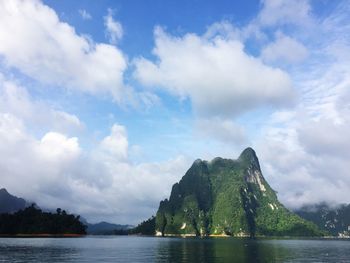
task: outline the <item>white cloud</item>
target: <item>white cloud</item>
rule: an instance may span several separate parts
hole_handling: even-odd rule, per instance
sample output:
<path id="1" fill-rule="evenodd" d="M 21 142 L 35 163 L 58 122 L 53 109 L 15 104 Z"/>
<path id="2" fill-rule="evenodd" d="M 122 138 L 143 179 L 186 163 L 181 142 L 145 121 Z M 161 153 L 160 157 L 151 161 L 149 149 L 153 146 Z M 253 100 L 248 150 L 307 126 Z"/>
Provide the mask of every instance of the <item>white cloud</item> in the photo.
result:
<path id="1" fill-rule="evenodd" d="M 209 26 L 206 31 L 203 37 L 205 39 L 209 39 L 214 38 L 219 35 L 219 36 L 224 38 L 228 40 L 238 40 L 242 38 L 242 33 L 240 29 L 236 27 L 231 23 L 225 20 L 221 22 L 217 22 Z"/>
<path id="2" fill-rule="evenodd" d="M 245 53 L 243 44 L 237 40 L 231 39 L 227 33 L 214 35 L 210 32 L 210 38 L 193 34 L 187 34 L 181 37 L 170 36 L 162 28 L 158 27 L 155 30 L 155 46 L 153 53 L 158 59 L 155 63 L 142 57 L 134 61 L 136 68 L 134 75 L 144 85 L 160 87 L 178 96 L 190 98 L 197 114 L 204 115 L 232 116 L 265 105 L 279 105 L 288 104 L 293 97 L 293 91 L 288 74 L 277 68 L 273 68 L 263 64 L 259 59 Z M 226 25 L 225 30 L 229 30 Z"/>
<path id="3" fill-rule="evenodd" d="M 122 223 L 137 223 L 155 213 L 161 200 L 169 195 L 173 183 L 178 181 L 190 164 L 188 160 L 181 156 L 162 162 L 133 164 L 127 159 L 128 147 L 128 141 L 125 127 L 118 124 L 112 126 L 111 133 L 101 140 L 98 146 L 90 151 L 84 151 L 80 146 L 77 137 L 69 137 L 56 132 L 48 132 L 38 139 L 31 135 L 21 120 L 11 114 L 0 113 L 0 163 L 1 185 L 13 193 L 36 203 L 45 208 L 52 208 L 61 207 L 75 213 L 79 213 L 91 221 L 107 220 Z"/>
<path id="4" fill-rule="evenodd" d="M 260 0 L 260 4 L 261 8 L 256 17 L 252 19 L 249 23 L 240 29 L 240 34 L 241 38 L 248 42 L 253 40 L 254 46 L 264 44 L 270 40 L 270 29 L 281 30 L 285 30 L 288 32 L 294 32 L 299 31 L 300 35 L 306 34 L 309 35 L 313 34 L 312 29 L 317 27 L 317 21 L 312 13 L 312 8 L 309 0 L 295 0 L 291 1 L 285 0 Z"/>
<path id="5" fill-rule="evenodd" d="M 0 164 L 2 185 L 7 186 L 15 191 L 27 196 L 29 200 L 33 200 L 36 193 L 50 189 L 55 192 L 55 183 L 60 190 L 61 185 L 64 181 L 67 174 L 72 163 L 76 161 L 80 153 L 80 149 L 76 138 L 69 138 L 61 134 L 53 132 L 46 133 L 39 141 L 29 135 L 21 120 L 10 114 L 6 114 L 0 113 L 0 140 L 2 146 L 0 152 Z"/>
<path id="6" fill-rule="evenodd" d="M 305 204 L 310 204 L 323 201 L 330 202 L 334 204 L 345 203 L 350 203 L 348 192 L 350 185 L 349 170 L 348 166 L 350 155 L 350 147 L 348 136 L 350 129 L 350 105 L 349 101 L 350 73 L 350 63 L 348 58 L 350 42 L 349 33 L 350 27 L 344 25 L 349 25 L 349 5 L 340 4 L 333 14 L 318 23 L 317 29 L 319 33 L 318 38 L 313 35 L 308 43 L 311 47 L 308 58 L 300 68 L 296 68 L 293 74 L 295 85 L 299 91 L 301 100 L 297 107 L 288 112 L 274 113 L 270 121 L 266 122 L 260 139 L 256 144 L 261 158 L 265 176 L 272 185 L 279 193 L 281 200 L 290 207 L 295 207 Z"/>
<path id="7" fill-rule="evenodd" d="M 202 136 L 211 139 L 215 139 L 225 144 L 243 145 L 247 143 L 247 139 L 245 131 L 243 127 L 230 120 L 218 118 L 212 118 L 208 119 L 200 119 L 196 120 L 195 124 L 197 133 Z"/>
<path id="8" fill-rule="evenodd" d="M 100 149 L 115 160 L 126 160 L 128 156 L 128 142 L 125 128 L 123 126 L 116 124 L 114 124 L 111 129 L 111 134 L 108 136 L 104 138 L 100 145 Z"/>
<path id="9" fill-rule="evenodd" d="M 343 158 L 347 159 L 350 158 L 350 142 L 347 138 L 350 130 L 350 119 L 346 120 L 344 123 L 340 124 L 335 123 L 333 119 L 322 119 L 318 121 L 311 121 L 299 130 L 299 141 L 304 147 L 306 151 L 314 156 L 318 156 Z"/>
<path id="10" fill-rule="evenodd" d="M 13 80 L 7 80 L 0 72 L 0 112 L 13 114 L 15 116 L 21 119 L 25 124 L 34 128 L 41 132 L 43 132 L 48 129 L 58 132 L 69 133 L 78 132 L 84 129 L 84 125 L 77 116 L 66 112 L 60 109 L 55 109 L 47 104 L 39 100 L 34 100 L 30 95 L 25 88 L 21 86 Z"/>
<path id="11" fill-rule="evenodd" d="M 308 51 L 304 45 L 296 40 L 292 38 L 281 33 L 277 33 L 275 41 L 265 46 L 261 52 L 261 56 L 264 61 L 269 62 L 295 63 L 303 61 L 308 55 Z"/>
<path id="12" fill-rule="evenodd" d="M 93 94 L 109 94 L 118 102 L 123 101 L 124 93 L 130 93 L 123 83 L 123 74 L 127 66 L 127 62 L 124 53 L 114 46 L 101 43 L 94 43 L 86 38 L 77 34 L 74 28 L 66 23 L 60 21 L 54 10 L 37 0 L 25 1 L 13 0 L 15 1 L 1 1 L 0 6 L 0 54 L 4 59 L 7 66 L 16 68 L 25 74 L 44 83 L 61 87 L 74 89 Z"/>
<path id="13" fill-rule="evenodd" d="M 56 162 L 61 162 L 66 159 L 76 159 L 80 154 L 80 150 L 77 137 L 68 138 L 60 133 L 48 132 L 41 138 L 38 150 L 39 155 L 44 159 L 49 160 Z"/>
<path id="14" fill-rule="evenodd" d="M 84 9 L 79 9 L 78 11 L 83 20 L 91 20 L 92 18 L 91 14 L 89 13 Z"/>
<path id="15" fill-rule="evenodd" d="M 261 0 L 263 7 L 259 14 L 257 19 L 260 24 L 264 26 L 268 26 L 288 24 L 288 23 L 306 26 L 310 20 L 310 16 L 311 8 L 308 0 L 295 0 L 291 1 L 285 0 Z"/>
<path id="16" fill-rule="evenodd" d="M 306 119 L 296 119 L 292 124 L 288 123 L 279 123 L 278 125 L 270 126 L 265 130 L 263 138 L 257 145 L 257 147 L 264 173 L 271 186 L 278 191 L 281 201 L 287 206 L 292 208 L 299 207 L 305 204 L 311 204 L 325 201 L 334 204 L 349 203 L 348 189 L 350 185 L 350 180 L 348 176 L 348 161 L 350 157 L 349 145 L 346 135 L 350 129 L 350 123 L 335 128 L 327 121 L 323 124 Z"/>
<path id="17" fill-rule="evenodd" d="M 106 29 L 106 35 L 109 39 L 109 42 L 112 44 L 117 44 L 119 40 L 123 37 L 123 29 L 122 25 L 118 21 L 114 20 L 113 15 L 113 11 L 110 9 L 108 9 L 108 13 L 104 18 L 104 22 Z"/>
<path id="18" fill-rule="evenodd" d="M 44 208 L 52 208 L 61 207 L 75 213 L 79 213 L 91 220 L 108 220 L 127 223 L 136 223 L 155 213 L 160 200 L 168 195 L 172 184 L 181 177 L 189 166 L 188 160 L 181 156 L 162 162 L 133 164 L 129 159 L 129 148 L 133 149 L 138 147 L 133 145 L 129 146 L 126 128 L 119 124 L 112 125 L 110 133 L 88 151 L 80 147 L 78 137 L 66 135 L 68 133 L 75 134 L 84 126 L 76 116 L 61 110 L 55 109 L 50 105 L 31 97 L 25 87 L 21 86 L 13 80 L 9 80 L 0 74 L 0 163 L 1 185 L 18 196 L 22 196 L 30 201 L 34 201 Z"/>

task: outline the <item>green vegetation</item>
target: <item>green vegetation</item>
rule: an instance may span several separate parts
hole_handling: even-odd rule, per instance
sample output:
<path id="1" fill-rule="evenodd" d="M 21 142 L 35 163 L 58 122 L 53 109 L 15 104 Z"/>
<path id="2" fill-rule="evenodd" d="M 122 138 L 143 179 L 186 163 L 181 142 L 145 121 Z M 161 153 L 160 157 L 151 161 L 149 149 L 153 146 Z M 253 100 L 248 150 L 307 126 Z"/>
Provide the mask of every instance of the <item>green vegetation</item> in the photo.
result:
<path id="1" fill-rule="evenodd" d="M 265 180 L 261 172 L 259 162 L 253 149 L 247 147 L 237 160 L 216 158 L 210 162 L 200 160 L 196 160 L 180 181 L 173 186 L 169 200 L 161 201 L 156 217 L 155 224 L 157 235 L 191 235 L 202 236 L 211 235 L 256 236 L 319 236 L 323 233 L 313 224 L 303 219 L 286 209 L 278 200 L 275 192 Z"/>
<path id="2" fill-rule="evenodd" d="M 144 221 L 134 228 L 129 230 L 129 234 L 133 234 L 150 235 L 154 235 L 155 233 L 155 222 L 156 220 L 154 216 L 153 216 L 147 220 Z"/>
<path id="3" fill-rule="evenodd" d="M 79 221 L 80 217 L 68 214 L 67 214 L 65 210 L 58 208 L 56 213 L 44 212 L 33 205 L 30 206 L 13 214 L 5 213 L 0 215 L 0 234 L 5 235 L 28 234 L 85 234 L 85 226 Z"/>

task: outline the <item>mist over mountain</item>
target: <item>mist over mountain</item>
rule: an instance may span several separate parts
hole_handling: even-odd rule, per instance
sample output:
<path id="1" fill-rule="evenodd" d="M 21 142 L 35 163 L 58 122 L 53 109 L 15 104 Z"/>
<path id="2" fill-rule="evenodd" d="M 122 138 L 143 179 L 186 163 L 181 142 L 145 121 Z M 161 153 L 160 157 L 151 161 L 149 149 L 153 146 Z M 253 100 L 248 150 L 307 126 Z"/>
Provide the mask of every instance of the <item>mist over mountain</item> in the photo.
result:
<path id="1" fill-rule="evenodd" d="M 130 225 L 126 225 L 116 224 L 105 222 L 104 221 L 95 224 L 85 223 L 87 226 L 87 230 L 86 228 L 87 234 L 96 235 L 112 235 L 121 233 L 125 232 L 126 234 L 128 230 L 134 227 L 135 226 Z"/>
<path id="2" fill-rule="evenodd" d="M 326 203 L 319 203 L 319 204 L 304 206 L 294 211 L 296 214 L 305 219 L 314 222 L 319 228 L 324 230 L 336 236 L 340 236 L 345 235 L 349 236 L 350 230 L 350 204 L 344 204 L 336 206 L 331 206 Z"/>

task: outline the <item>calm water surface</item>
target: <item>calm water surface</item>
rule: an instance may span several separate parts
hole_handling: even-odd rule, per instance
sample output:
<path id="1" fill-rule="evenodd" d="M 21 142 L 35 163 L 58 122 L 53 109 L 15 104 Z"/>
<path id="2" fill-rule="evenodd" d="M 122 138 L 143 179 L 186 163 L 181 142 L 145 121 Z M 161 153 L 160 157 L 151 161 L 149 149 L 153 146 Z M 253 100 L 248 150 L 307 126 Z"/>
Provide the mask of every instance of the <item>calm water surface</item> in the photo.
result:
<path id="1" fill-rule="evenodd" d="M 270 240 L 266 239 L 258 240 L 227 238 L 211 238 L 206 239 L 188 238 L 184 239 L 180 238 L 129 237 L 125 236 L 117 236 L 115 237 L 56 238 L 0 238 L 0 262 L 126 262 L 350 262 L 350 241 L 344 240 Z"/>

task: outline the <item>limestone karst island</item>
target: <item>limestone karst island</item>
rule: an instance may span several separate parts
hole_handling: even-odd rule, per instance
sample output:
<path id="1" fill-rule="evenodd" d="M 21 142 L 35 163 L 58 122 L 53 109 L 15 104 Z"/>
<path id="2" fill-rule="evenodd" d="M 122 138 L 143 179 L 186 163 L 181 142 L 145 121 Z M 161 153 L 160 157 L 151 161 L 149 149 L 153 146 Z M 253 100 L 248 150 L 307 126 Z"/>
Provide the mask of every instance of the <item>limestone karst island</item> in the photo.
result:
<path id="1" fill-rule="evenodd" d="M 139 226 L 139 233 L 147 228 L 149 234 L 152 227 L 152 220 L 155 220 L 155 236 L 231 236 L 246 237 L 269 236 L 321 236 L 325 234 L 313 223 L 301 218 L 284 207 L 278 200 L 275 192 L 263 177 L 258 159 L 255 152 L 252 148 L 246 148 L 236 160 L 216 158 L 211 161 L 196 160 L 179 182 L 173 185 L 170 198 L 161 201 L 155 218 L 145 222 L 145 227 Z"/>

